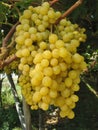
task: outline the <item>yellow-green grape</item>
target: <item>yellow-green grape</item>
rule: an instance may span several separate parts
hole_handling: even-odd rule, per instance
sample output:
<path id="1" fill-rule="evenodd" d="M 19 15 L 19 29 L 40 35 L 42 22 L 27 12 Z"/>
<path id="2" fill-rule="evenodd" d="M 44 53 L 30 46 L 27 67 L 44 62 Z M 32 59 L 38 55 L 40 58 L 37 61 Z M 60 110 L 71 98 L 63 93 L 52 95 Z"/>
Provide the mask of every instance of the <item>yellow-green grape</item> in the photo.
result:
<path id="1" fill-rule="evenodd" d="M 58 84 L 56 80 L 52 80 L 52 85 L 50 87 L 51 89 L 56 90 L 57 90 L 59 85 Z"/>
<path id="2" fill-rule="evenodd" d="M 58 96 L 55 100 L 55 106 L 57 106 L 61 108 L 65 103 L 65 98 L 61 97 L 63 96 Z"/>
<path id="3" fill-rule="evenodd" d="M 43 96 L 47 95 L 49 92 L 49 88 L 47 87 L 42 87 L 40 90 L 40 94 Z"/>
<path id="4" fill-rule="evenodd" d="M 49 60 L 47 59 L 42 59 L 41 61 L 41 65 L 44 69 L 44 67 L 48 67 L 49 63 Z"/>
<path id="5" fill-rule="evenodd" d="M 22 56 L 24 57 L 28 57 L 30 55 L 30 51 L 26 48 L 25 48 L 21 50 Z"/>
<path id="6" fill-rule="evenodd" d="M 21 20 L 21 24 L 24 25 L 25 24 L 29 24 L 29 20 L 24 18 L 24 19 Z"/>
<path id="7" fill-rule="evenodd" d="M 39 32 L 36 33 L 36 38 L 38 42 L 42 41 L 43 37 L 41 33 Z"/>
<path id="8" fill-rule="evenodd" d="M 64 42 L 61 40 L 57 40 L 55 43 L 56 48 L 58 48 L 58 49 L 62 47 L 64 47 Z"/>
<path id="9" fill-rule="evenodd" d="M 40 63 L 43 58 L 42 54 L 41 53 L 37 53 L 35 56 L 34 61 L 33 59 L 34 64 Z"/>
<path id="10" fill-rule="evenodd" d="M 59 58 L 59 49 L 53 49 L 52 52 L 52 57 L 57 58 Z"/>
<path id="11" fill-rule="evenodd" d="M 32 39 L 29 38 L 24 41 L 25 46 L 30 47 L 28 46 L 32 46 Z"/>
<path id="12" fill-rule="evenodd" d="M 16 30 L 17 34 L 18 33 L 22 30 L 23 25 L 17 25 Z"/>
<path id="13" fill-rule="evenodd" d="M 46 111 L 47 109 L 48 111 L 49 106 L 50 105 L 44 102 L 41 102 L 40 107 L 41 109 Z"/>
<path id="14" fill-rule="evenodd" d="M 49 37 L 49 43 L 53 44 L 58 40 L 58 36 L 55 34 L 51 34 Z"/>
<path id="15" fill-rule="evenodd" d="M 65 98 L 69 97 L 71 94 L 70 89 L 66 88 L 64 88 L 66 89 L 61 91 L 61 95 Z"/>
<path id="16" fill-rule="evenodd" d="M 47 49 L 47 43 L 42 41 L 42 42 L 39 43 L 39 45 L 40 49 L 44 50 Z"/>
<path id="17" fill-rule="evenodd" d="M 73 119 L 75 117 L 75 113 L 71 110 L 67 116 L 69 119 Z"/>
<path id="18" fill-rule="evenodd" d="M 63 58 L 66 58 L 68 53 L 68 50 L 67 52 L 66 48 L 63 47 L 59 49 L 59 56 Z"/>
<path id="19" fill-rule="evenodd" d="M 76 103 L 75 102 L 71 102 L 73 103 L 69 106 L 71 108 L 69 109 L 74 109 L 76 107 Z"/>
<path id="20" fill-rule="evenodd" d="M 64 104 L 60 107 L 61 111 L 68 111 L 69 109 L 68 105 Z M 64 99 L 63 98 L 63 100 L 64 100 Z"/>
<path id="21" fill-rule="evenodd" d="M 84 61 L 80 63 L 79 67 L 81 70 L 85 70 L 87 67 L 86 61 L 85 63 Z"/>
<path id="22" fill-rule="evenodd" d="M 40 79 L 39 81 L 37 77 L 33 77 L 31 80 L 32 87 L 33 86 L 39 86 L 41 83 Z"/>
<path id="23" fill-rule="evenodd" d="M 48 59 L 49 59 L 53 56 L 52 55 L 51 51 L 47 50 L 46 49 L 43 53 L 43 58 Z"/>
<path id="24" fill-rule="evenodd" d="M 37 63 L 35 66 L 35 70 L 38 70 L 35 72 L 39 71 L 42 71 L 43 69 L 43 68 L 40 63 Z"/>
<path id="25" fill-rule="evenodd" d="M 41 100 L 41 96 L 40 92 L 35 92 L 33 95 L 33 100 L 36 104 L 37 103 Z"/>
<path id="26" fill-rule="evenodd" d="M 60 66 L 58 65 L 56 66 L 54 66 L 53 68 L 53 72 L 56 76 L 57 75 L 61 72 Z"/>
<path id="27" fill-rule="evenodd" d="M 73 84 L 72 87 L 71 87 L 73 91 L 79 91 L 80 87 L 78 84 Z"/>
<path id="28" fill-rule="evenodd" d="M 60 111 L 60 116 L 63 118 L 67 117 L 67 116 L 69 112 L 69 110 L 65 111 L 60 110 L 62 111 Z"/>
<path id="29" fill-rule="evenodd" d="M 57 89 L 59 90 L 57 91 L 61 91 L 61 92 L 65 90 L 65 86 L 66 87 L 64 82 L 60 81 L 62 82 L 58 83 L 59 84 Z"/>
<path id="30" fill-rule="evenodd" d="M 68 77 L 65 79 L 65 83 L 66 87 L 71 87 L 73 82 L 71 78 Z"/>
<path id="31" fill-rule="evenodd" d="M 53 9 L 52 9 L 48 11 L 48 17 L 51 19 L 55 18 L 55 13 Z"/>
<path id="32" fill-rule="evenodd" d="M 58 60 L 56 58 L 52 58 L 50 61 L 50 65 L 53 66 L 59 65 L 58 64 Z"/>
<path id="33" fill-rule="evenodd" d="M 49 76 L 45 76 L 42 81 L 42 85 L 46 87 L 47 87 L 51 86 L 52 82 L 52 80 Z"/>
<path id="34" fill-rule="evenodd" d="M 81 63 L 84 59 L 80 54 L 76 53 L 72 56 L 72 58 L 73 62 L 77 63 Z"/>
<path id="35" fill-rule="evenodd" d="M 65 26 L 67 25 L 67 20 L 66 19 L 62 19 L 60 22 L 60 25 Z"/>
<path id="36" fill-rule="evenodd" d="M 35 42 L 37 39 L 37 35 L 32 33 L 30 37 L 32 40 L 33 41 Z"/>
<path id="37" fill-rule="evenodd" d="M 42 101 L 48 104 L 50 104 L 51 100 L 50 96 L 48 94 L 44 96 L 42 96 Z"/>
<path id="38" fill-rule="evenodd" d="M 70 99 L 71 98 L 73 102 L 77 102 L 79 99 L 80 98 L 76 95 L 75 94 L 71 95 Z"/>
<path id="39" fill-rule="evenodd" d="M 67 99 L 66 97 L 66 103 L 69 107 L 71 105 L 73 101 L 72 100 L 69 96 Z"/>
<path id="40" fill-rule="evenodd" d="M 28 31 L 30 27 L 30 25 L 28 24 L 24 24 L 23 26 L 23 30 L 26 31 Z"/>
<path id="41" fill-rule="evenodd" d="M 24 41 L 25 39 L 23 35 L 21 35 L 17 37 L 16 38 L 15 40 L 17 44 L 22 45 L 24 44 Z"/>
<path id="42" fill-rule="evenodd" d="M 32 13 L 30 10 L 24 10 L 23 14 L 24 18 L 28 19 L 29 18 L 31 17 Z"/>
<path id="43" fill-rule="evenodd" d="M 50 89 L 49 96 L 52 98 L 56 98 L 58 95 L 57 91 L 55 90 Z"/>
<path id="44" fill-rule="evenodd" d="M 59 63 L 59 64 L 61 71 L 65 71 L 68 69 L 66 68 L 68 68 L 66 63 L 64 62 L 63 62 Z M 61 73 L 62 73 L 63 72 L 61 72 Z"/>
<path id="45" fill-rule="evenodd" d="M 46 67 L 45 69 L 44 67 L 43 74 L 46 76 L 52 76 L 53 74 L 53 69 L 50 67 Z"/>
<path id="46" fill-rule="evenodd" d="M 68 74 L 71 79 L 75 79 L 78 75 L 77 71 L 73 70 L 71 70 L 71 72 L 70 70 Z"/>
<path id="47" fill-rule="evenodd" d="M 29 32 L 31 34 L 36 34 L 37 33 L 37 29 L 34 27 L 30 27 Z"/>
<path id="48" fill-rule="evenodd" d="M 23 71 L 27 72 L 28 73 L 30 69 L 29 65 L 27 64 L 26 63 L 23 67 Z"/>

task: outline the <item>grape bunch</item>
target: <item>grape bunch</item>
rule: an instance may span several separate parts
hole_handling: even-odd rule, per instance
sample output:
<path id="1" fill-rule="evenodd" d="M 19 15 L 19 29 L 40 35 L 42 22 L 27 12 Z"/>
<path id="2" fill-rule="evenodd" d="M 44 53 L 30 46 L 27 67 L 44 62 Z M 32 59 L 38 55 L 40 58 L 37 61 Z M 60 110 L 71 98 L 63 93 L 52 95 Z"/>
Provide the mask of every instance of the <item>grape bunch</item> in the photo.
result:
<path id="1" fill-rule="evenodd" d="M 16 45 L 16 51 L 17 49 L 16 55 L 20 60 L 18 67 L 20 71 L 19 83 L 21 87 L 22 93 L 25 98 L 26 102 L 31 106 L 31 109 L 36 110 L 40 108 L 43 110 L 48 110 L 49 106 L 53 105 L 60 108 L 60 115 L 62 118 L 66 117 L 70 119 L 73 119 L 75 115 L 73 109 L 74 109 L 79 98 L 75 93 L 75 92 L 79 91 L 80 75 L 81 73 L 86 67 L 87 66 L 83 56 L 81 56 L 77 51 L 78 46 L 79 48 L 80 43 L 85 42 L 86 38 L 86 35 L 84 34 L 85 30 L 84 28 L 80 28 L 77 24 L 73 24 L 68 20 L 66 18 L 61 20 L 58 24 L 55 24 L 58 19 L 62 15 L 60 11 L 56 11 L 52 8 L 48 2 L 45 2 L 40 6 L 35 7 L 29 6 L 28 9 L 24 10 L 23 15 L 19 18 L 20 23 L 16 28 L 16 34 L 15 32 L 16 38 L 15 37 Z"/>

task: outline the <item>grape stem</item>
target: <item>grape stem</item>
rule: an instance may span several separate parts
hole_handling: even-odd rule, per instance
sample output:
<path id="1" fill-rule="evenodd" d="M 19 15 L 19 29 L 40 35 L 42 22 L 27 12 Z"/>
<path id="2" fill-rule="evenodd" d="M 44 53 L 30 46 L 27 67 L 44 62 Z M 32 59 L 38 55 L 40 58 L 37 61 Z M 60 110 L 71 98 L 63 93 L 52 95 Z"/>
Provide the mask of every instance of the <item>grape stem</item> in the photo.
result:
<path id="1" fill-rule="evenodd" d="M 13 35 L 12 40 L 8 46 L 6 47 L 1 47 L 0 50 L 0 60 L 4 60 L 9 54 L 10 50 L 12 50 L 15 45 L 14 37 Z"/>
<path id="2" fill-rule="evenodd" d="M 57 24 L 63 19 L 67 16 L 80 5 L 82 4 L 83 0 L 79 0 L 74 4 L 66 11 L 65 12 L 60 18 L 58 18 L 55 24 Z"/>
<path id="3" fill-rule="evenodd" d="M 8 62 L 8 58 L 6 61 L 7 56 L 8 56 L 10 51 L 13 47 L 15 44 L 14 37 L 13 37 L 11 42 L 8 46 L 7 43 L 9 40 L 10 40 L 14 33 L 17 25 L 20 23 L 18 21 L 10 30 L 9 32 L 4 39 L 2 43 L 2 47 L 0 49 L 0 68 L 4 68 L 2 67 L 10 63 L 17 58 L 14 57 L 10 59 L 9 60 Z"/>
<path id="4" fill-rule="evenodd" d="M 48 3 L 50 3 L 50 7 L 51 6 L 60 0 L 53 0 Z"/>
<path id="5" fill-rule="evenodd" d="M 11 57 L 6 59 L 7 60 L 1 61 L 0 62 L 0 69 L 4 69 L 3 68 L 8 65 L 15 60 L 19 59 L 15 56 L 17 55 L 12 55 Z"/>
<path id="6" fill-rule="evenodd" d="M 19 23 L 19 20 L 10 30 L 4 39 L 2 43 L 2 47 L 6 47 L 7 45 L 7 43 L 12 36 L 15 31 L 16 27 Z"/>

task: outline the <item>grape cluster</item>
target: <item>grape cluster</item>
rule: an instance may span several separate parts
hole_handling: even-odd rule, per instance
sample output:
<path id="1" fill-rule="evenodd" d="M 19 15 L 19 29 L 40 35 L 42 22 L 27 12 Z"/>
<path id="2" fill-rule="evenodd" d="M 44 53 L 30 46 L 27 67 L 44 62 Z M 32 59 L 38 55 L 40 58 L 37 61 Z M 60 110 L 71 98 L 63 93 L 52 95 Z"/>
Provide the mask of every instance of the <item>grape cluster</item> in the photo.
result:
<path id="1" fill-rule="evenodd" d="M 85 41 L 86 37 L 85 33 L 84 35 L 85 30 L 84 28 L 80 28 L 77 24 L 73 24 L 68 20 L 66 18 L 61 20 L 58 24 L 55 24 L 57 20 L 61 15 L 60 11 L 56 11 L 51 7 L 50 6 L 48 2 L 45 2 L 40 6 L 35 7 L 29 6 L 28 9 L 24 10 L 23 15 L 19 18 L 20 23 L 16 28 L 16 39 L 15 37 L 16 45 L 16 50 L 17 48 L 16 56 L 21 59 L 18 67 L 21 72 L 21 74 L 19 78 L 19 83 L 22 88 L 22 93 L 25 98 L 26 102 L 31 106 L 31 109 L 36 109 L 40 108 L 44 110 L 48 110 L 49 106 L 53 105 L 60 108 L 60 115 L 63 119 L 63 117 L 67 117 L 70 119 L 74 118 L 75 115 L 73 111 L 79 98 L 75 93 L 75 92 L 79 90 L 80 77 L 80 73 L 86 68 L 86 64 L 84 60 L 84 57 L 80 55 L 77 51 L 78 46 L 79 47 L 80 43 Z"/>

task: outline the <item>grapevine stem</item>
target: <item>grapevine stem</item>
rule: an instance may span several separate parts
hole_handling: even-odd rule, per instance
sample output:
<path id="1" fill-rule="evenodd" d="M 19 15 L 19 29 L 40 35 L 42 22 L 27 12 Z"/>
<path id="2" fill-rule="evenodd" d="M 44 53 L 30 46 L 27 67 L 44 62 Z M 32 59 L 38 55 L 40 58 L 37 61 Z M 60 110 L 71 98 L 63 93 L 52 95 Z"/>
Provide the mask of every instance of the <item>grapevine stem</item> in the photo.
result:
<path id="1" fill-rule="evenodd" d="M 61 19 L 65 18 L 67 16 L 80 5 L 82 4 L 83 0 L 79 0 L 74 4 L 66 11 L 65 12 L 56 22 L 57 25 L 59 23 Z"/>
<path id="2" fill-rule="evenodd" d="M 7 43 L 12 36 L 16 28 L 16 26 L 19 24 L 19 20 L 11 29 L 4 39 L 2 45 L 2 47 L 6 47 L 7 45 Z"/>
<path id="3" fill-rule="evenodd" d="M 50 3 L 50 7 L 51 6 L 60 0 L 53 0 L 48 3 Z"/>
<path id="4" fill-rule="evenodd" d="M 16 56 L 17 55 L 13 55 L 13 56 L 9 58 L 11 59 L 7 59 L 5 60 L 0 62 L 0 69 L 2 69 L 6 66 L 10 64 L 11 62 L 18 59 Z"/>

